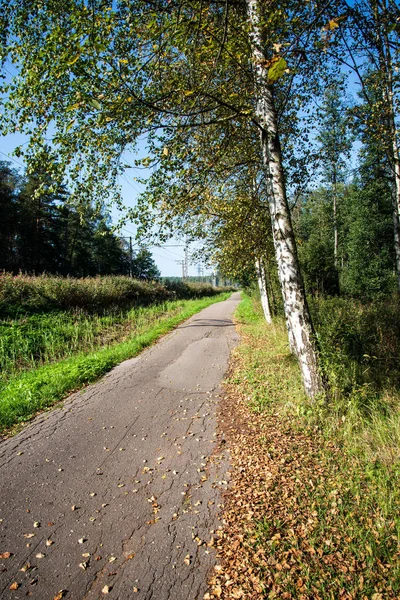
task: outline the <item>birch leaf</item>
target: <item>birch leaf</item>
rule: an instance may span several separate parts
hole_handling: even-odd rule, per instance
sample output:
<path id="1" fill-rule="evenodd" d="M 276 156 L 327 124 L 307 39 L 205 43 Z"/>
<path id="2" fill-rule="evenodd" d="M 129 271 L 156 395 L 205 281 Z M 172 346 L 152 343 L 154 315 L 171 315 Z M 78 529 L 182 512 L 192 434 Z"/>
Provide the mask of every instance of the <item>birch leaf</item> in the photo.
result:
<path id="1" fill-rule="evenodd" d="M 268 69 L 268 80 L 269 82 L 273 82 L 277 81 L 280 77 L 282 77 L 287 67 L 287 63 L 285 59 L 281 56 L 279 59 L 274 62 L 272 66 Z"/>

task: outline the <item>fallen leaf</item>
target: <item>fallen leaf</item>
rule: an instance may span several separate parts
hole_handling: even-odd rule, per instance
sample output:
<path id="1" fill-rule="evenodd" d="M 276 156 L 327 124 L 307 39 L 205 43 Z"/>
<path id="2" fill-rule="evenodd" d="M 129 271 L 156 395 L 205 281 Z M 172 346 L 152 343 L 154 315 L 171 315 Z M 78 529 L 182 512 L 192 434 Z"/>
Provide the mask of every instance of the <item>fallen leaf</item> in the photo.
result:
<path id="1" fill-rule="evenodd" d="M 33 526 L 36 528 L 39 528 L 41 526 L 40 522 L 34 522 Z"/>
<path id="2" fill-rule="evenodd" d="M 188 553 L 185 557 L 184 562 L 186 565 L 190 565 L 191 561 L 191 558 L 189 554 Z"/>
<path id="3" fill-rule="evenodd" d="M 114 556 L 112 556 L 109 558 L 109 562 L 111 563 L 116 561 L 118 559 Z"/>
<path id="4" fill-rule="evenodd" d="M 78 538 L 78 543 L 81 544 L 83 544 L 86 540 L 87 542 L 87 539 L 83 537 L 79 539 Z"/>
<path id="5" fill-rule="evenodd" d="M 48 547 L 54 544 L 54 541 L 50 539 L 47 539 L 46 542 L 46 546 L 48 546 Z"/>
<path id="6" fill-rule="evenodd" d="M 37 553 L 36 556 L 35 554 L 36 558 L 40 559 L 45 557 L 45 554 L 40 552 L 41 553 Z"/>
<path id="7" fill-rule="evenodd" d="M 17 590 L 19 588 L 19 584 L 17 582 L 13 582 L 9 587 L 10 590 Z"/>
<path id="8" fill-rule="evenodd" d="M 67 591 L 65 590 L 60 590 L 57 595 L 52 599 L 55 600 L 62 600 L 62 598 L 66 595 Z"/>
<path id="9" fill-rule="evenodd" d="M 28 534 L 24 534 L 24 537 L 29 539 L 35 536 L 35 534 L 34 533 L 30 533 Z"/>
<path id="10" fill-rule="evenodd" d="M 112 588 L 109 586 L 107 585 L 102 588 L 102 593 L 104 594 L 108 594 L 111 590 Z"/>
<path id="11" fill-rule="evenodd" d="M 80 562 L 79 566 L 81 569 L 86 570 L 88 566 L 88 562 L 86 561 L 81 563 Z"/>
<path id="12" fill-rule="evenodd" d="M 22 572 L 27 572 L 31 567 L 30 563 L 29 562 L 25 564 L 20 570 Z"/>
<path id="13" fill-rule="evenodd" d="M 11 557 L 12 555 L 12 553 L 10 552 L 5 552 L 0 554 L 0 559 L 7 559 Z"/>

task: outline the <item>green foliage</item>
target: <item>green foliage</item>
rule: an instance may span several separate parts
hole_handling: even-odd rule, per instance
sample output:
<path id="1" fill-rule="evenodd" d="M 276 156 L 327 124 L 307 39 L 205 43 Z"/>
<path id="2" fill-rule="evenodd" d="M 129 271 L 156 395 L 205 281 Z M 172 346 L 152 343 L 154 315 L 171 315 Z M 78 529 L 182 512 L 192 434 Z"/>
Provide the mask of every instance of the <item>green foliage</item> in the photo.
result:
<path id="1" fill-rule="evenodd" d="M 321 189 L 306 196 L 301 206 L 301 212 L 296 221 L 298 244 L 298 252 L 307 291 L 320 294 L 336 294 L 338 290 L 338 274 L 335 267 L 334 254 L 334 245 L 333 241 L 334 233 L 331 194 L 325 189 Z"/>
<path id="2" fill-rule="evenodd" d="M 55 186 L 46 172 L 44 162 L 34 174 L 22 176 L 11 170 L 7 163 L 0 163 L 0 217 L 2 217 L 0 228 L 0 269 L 16 273 L 20 271 L 39 274 L 43 272 L 79 276 L 102 274 L 127 274 L 129 270 L 127 250 L 120 241 L 111 231 L 104 209 L 97 214 L 90 206 L 82 207 L 79 211 L 70 205 L 71 199 L 64 186 Z"/>
<path id="3" fill-rule="evenodd" d="M 137 279 L 146 279 L 151 280 L 160 279 L 161 274 L 156 265 L 149 250 L 145 249 L 140 249 L 135 258 L 132 264 L 132 276 Z"/>
<path id="4" fill-rule="evenodd" d="M 323 188 L 307 195 L 301 205 L 300 213 L 295 214 L 295 223 L 297 234 L 300 260 L 307 290 L 313 294 L 334 295 L 340 292 L 344 295 L 364 299 L 371 299 L 391 294 L 396 288 L 394 269 L 393 231 L 390 185 L 383 172 L 377 172 L 375 178 L 356 180 L 350 185 L 338 185 L 335 190 L 338 204 L 337 223 L 339 231 L 338 264 L 336 269 L 334 254 L 334 232 L 331 190 Z"/>
<path id="5" fill-rule="evenodd" d="M 334 397 L 349 398 L 358 404 L 358 409 L 366 415 L 379 404 L 385 414 L 392 408 L 378 399 L 393 389 L 395 394 L 400 393 L 400 373 L 398 367 L 400 356 L 400 306 L 397 297 L 381 300 L 375 300 L 369 303 L 343 298 L 316 299 L 310 304 L 320 345 L 322 365 L 327 374 Z"/>
<path id="6" fill-rule="evenodd" d="M 122 276 L 87 278 L 79 279 L 47 276 L 33 277 L 22 275 L 14 276 L 7 274 L 0 274 L 0 316 L 19 316 L 36 312 L 47 312 L 57 310 L 81 309 L 91 312 L 97 312 L 101 313 L 108 309 L 115 309 L 130 308 L 134 306 L 144 306 L 174 299 L 192 299 L 204 296 L 214 296 L 220 293 L 222 289 L 213 287 L 209 284 L 191 284 L 168 282 L 163 285 L 157 282 L 140 281 Z"/>
<path id="7" fill-rule="evenodd" d="M 386 183 L 376 180 L 363 189 L 354 188 L 350 191 L 344 211 L 344 238 L 342 245 L 345 258 L 343 267 L 340 275 L 342 293 L 358 298 L 365 298 L 369 299 L 389 294 L 396 289 L 396 283 L 394 269 L 393 228 L 391 210 L 391 192 Z"/>

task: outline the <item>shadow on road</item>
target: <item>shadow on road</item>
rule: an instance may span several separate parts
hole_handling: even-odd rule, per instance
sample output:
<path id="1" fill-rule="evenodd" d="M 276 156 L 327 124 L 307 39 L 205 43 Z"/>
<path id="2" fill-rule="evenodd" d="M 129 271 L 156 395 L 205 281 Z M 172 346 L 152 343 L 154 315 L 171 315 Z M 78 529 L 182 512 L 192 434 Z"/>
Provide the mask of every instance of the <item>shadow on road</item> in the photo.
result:
<path id="1" fill-rule="evenodd" d="M 234 323 L 229 320 L 213 319 L 208 319 L 204 320 L 200 319 L 195 319 L 191 324 L 179 326 L 178 329 L 188 328 L 193 327 L 234 327 Z"/>

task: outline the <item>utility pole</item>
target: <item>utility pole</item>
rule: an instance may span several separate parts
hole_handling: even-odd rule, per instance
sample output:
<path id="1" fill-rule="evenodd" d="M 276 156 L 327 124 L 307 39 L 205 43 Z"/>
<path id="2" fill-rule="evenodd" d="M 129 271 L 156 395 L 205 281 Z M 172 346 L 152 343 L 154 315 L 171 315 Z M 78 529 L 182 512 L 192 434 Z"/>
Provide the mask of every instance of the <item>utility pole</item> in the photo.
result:
<path id="1" fill-rule="evenodd" d="M 177 263 L 178 264 L 182 266 L 182 281 L 186 280 L 185 279 L 185 273 L 186 275 L 185 266 L 185 260 L 179 260 L 181 261 L 176 261 Z"/>
<path id="2" fill-rule="evenodd" d="M 188 252 L 188 248 L 186 244 L 185 246 L 184 253 L 185 257 L 184 262 L 184 270 L 186 278 L 188 278 L 189 274 L 188 273 L 189 265 Z"/>
<path id="3" fill-rule="evenodd" d="M 129 262 L 130 260 L 129 267 L 129 275 L 131 279 L 133 276 L 133 253 L 132 238 L 130 235 L 129 240 Z"/>

